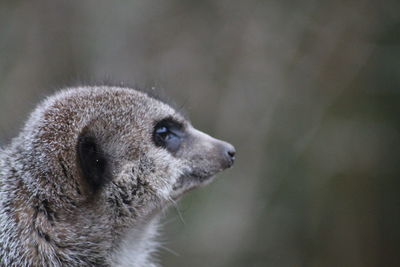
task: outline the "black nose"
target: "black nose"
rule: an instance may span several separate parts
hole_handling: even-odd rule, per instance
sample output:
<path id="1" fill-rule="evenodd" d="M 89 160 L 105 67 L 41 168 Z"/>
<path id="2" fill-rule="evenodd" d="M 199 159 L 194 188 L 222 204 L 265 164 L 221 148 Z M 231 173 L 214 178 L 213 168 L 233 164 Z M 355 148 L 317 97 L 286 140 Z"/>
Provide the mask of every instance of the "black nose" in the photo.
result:
<path id="1" fill-rule="evenodd" d="M 224 154 L 227 162 L 227 166 L 228 168 L 232 166 L 235 160 L 236 151 L 234 147 L 234 146 L 230 145 L 232 144 L 227 143 L 225 144 L 224 145 Z"/>

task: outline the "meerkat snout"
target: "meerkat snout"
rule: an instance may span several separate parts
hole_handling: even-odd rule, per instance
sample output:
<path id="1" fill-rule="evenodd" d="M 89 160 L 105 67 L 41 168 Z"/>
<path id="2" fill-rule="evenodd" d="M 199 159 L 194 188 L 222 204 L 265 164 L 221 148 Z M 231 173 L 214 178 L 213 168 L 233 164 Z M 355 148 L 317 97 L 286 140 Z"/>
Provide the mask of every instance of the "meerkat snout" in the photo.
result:
<path id="1" fill-rule="evenodd" d="M 193 135 L 193 143 L 197 142 L 203 146 L 198 149 L 199 153 L 204 153 L 209 157 L 215 159 L 220 165 L 222 169 L 230 168 L 233 164 L 235 160 L 235 156 L 236 152 L 234 146 L 224 141 L 216 139 L 200 131 L 192 128 L 189 132 Z M 207 147 L 210 147 L 209 151 L 207 151 Z"/>
<path id="2" fill-rule="evenodd" d="M 188 191 L 209 183 L 217 173 L 232 166 L 236 152 L 232 145 L 212 137 L 194 128 L 190 122 L 167 104 L 133 89 L 103 86 L 74 88 L 62 91 L 43 102 L 31 115 L 20 135 L 4 151 L 0 150 L 0 266 L 154 266 L 151 255 L 157 246 L 154 240 L 160 213 Z"/>
<path id="3" fill-rule="evenodd" d="M 224 142 L 222 145 L 222 150 L 224 166 L 226 166 L 226 168 L 231 168 L 234 163 L 235 159 L 236 151 L 234 146 L 228 143 Z"/>

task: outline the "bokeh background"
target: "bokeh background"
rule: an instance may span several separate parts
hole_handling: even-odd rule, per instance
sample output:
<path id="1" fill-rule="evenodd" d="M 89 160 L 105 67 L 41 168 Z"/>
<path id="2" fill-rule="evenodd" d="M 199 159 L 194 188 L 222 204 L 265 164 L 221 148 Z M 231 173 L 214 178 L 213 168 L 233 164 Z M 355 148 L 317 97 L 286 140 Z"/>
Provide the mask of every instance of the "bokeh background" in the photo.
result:
<path id="1" fill-rule="evenodd" d="M 165 266 L 319 266 L 400 266 L 400 181 L 400 1 L 349 0 L 325 1 L 250 0 L 244 1 L 212 0 L 194 1 L 172 0 L 120 1 L 93 0 L 77 1 L 2 1 L 0 5 L 0 144 L 5 145 L 20 129 L 29 113 L 39 101 L 59 88 L 79 84 L 98 84 L 108 82 L 148 88 L 159 88 L 186 110 L 195 126 L 215 136 L 235 144 L 238 152 L 236 166 L 222 174 L 208 187 L 193 192 L 180 202 L 179 211 L 172 208 L 164 220 L 164 233 L 159 257 Z"/>

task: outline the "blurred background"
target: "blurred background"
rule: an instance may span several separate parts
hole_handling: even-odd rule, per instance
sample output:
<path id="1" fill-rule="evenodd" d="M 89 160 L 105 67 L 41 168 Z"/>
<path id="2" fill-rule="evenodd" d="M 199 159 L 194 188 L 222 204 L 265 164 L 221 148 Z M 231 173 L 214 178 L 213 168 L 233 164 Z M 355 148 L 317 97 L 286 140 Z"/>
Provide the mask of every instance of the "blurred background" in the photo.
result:
<path id="1" fill-rule="evenodd" d="M 5 145 L 18 132 L 30 112 L 39 101 L 59 88 L 79 84 L 100 84 L 107 82 L 149 88 L 160 88 L 189 114 L 194 125 L 200 129 L 234 144 L 238 152 L 235 167 L 223 173 L 209 186 L 193 192 L 180 202 L 178 211 L 172 208 L 164 219 L 163 247 L 158 256 L 165 266 L 316 266 L 400 266 L 400 181 L 400 1 L 349 0 L 325 1 L 250 0 L 246 1 L 211 0 L 195 1 L 172 0 L 120 1 L 93 0 L 79 1 L 4 1 L 0 1 L 0 144 Z"/>

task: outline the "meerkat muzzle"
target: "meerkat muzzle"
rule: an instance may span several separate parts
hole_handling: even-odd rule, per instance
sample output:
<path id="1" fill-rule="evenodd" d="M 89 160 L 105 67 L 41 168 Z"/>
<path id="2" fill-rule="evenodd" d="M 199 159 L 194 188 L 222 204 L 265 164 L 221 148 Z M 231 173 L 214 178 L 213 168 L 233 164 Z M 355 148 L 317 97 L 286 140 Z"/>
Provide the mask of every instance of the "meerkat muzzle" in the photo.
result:
<path id="1" fill-rule="evenodd" d="M 222 141 L 219 142 L 221 142 L 220 146 L 221 160 L 221 165 L 222 165 L 224 169 L 232 167 L 234 163 L 235 159 L 236 151 L 234 146 L 226 142 Z"/>

